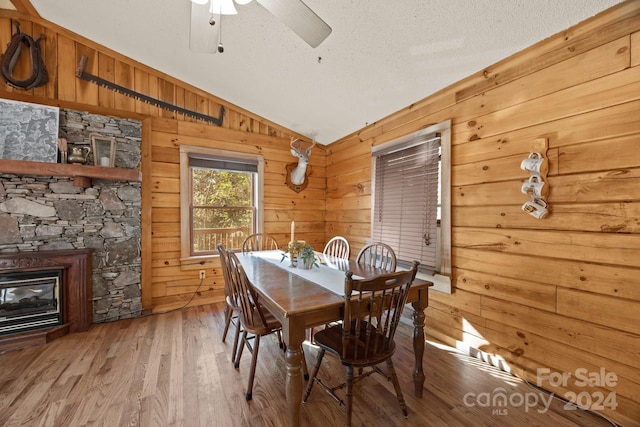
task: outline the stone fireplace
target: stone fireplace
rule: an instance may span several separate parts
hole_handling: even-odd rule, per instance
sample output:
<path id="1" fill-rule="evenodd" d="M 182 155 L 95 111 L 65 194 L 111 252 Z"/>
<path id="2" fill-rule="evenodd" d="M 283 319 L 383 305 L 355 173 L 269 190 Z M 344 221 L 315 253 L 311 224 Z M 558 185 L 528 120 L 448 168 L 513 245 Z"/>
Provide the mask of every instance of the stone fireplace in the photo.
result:
<path id="1" fill-rule="evenodd" d="M 93 249 L 79 249 L 14 253 L 0 253 L 0 352 L 44 343 L 69 333 L 87 331 L 92 323 L 92 259 Z"/>
<path id="2" fill-rule="evenodd" d="M 21 263 L 31 264 L 42 253 L 86 253 L 88 260 L 84 267 L 88 275 L 88 289 L 83 286 L 66 289 L 65 278 L 76 273 L 63 265 L 76 263 L 65 258 L 57 268 L 47 265 L 24 267 L 30 270 L 29 281 L 34 271 L 63 269 L 60 300 L 63 304 L 62 322 L 70 332 L 86 330 L 92 322 L 98 323 L 139 316 L 142 312 L 141 299 L 141 183 L 137 181 L 98 179 L 89 180 L 88 186 L 77 186 L 72 176 L 41 176 L 6 173 L 0 167 L 0 258 L 23 256 Z M 90 146 L 90 136 L 94 134 L 116 138 L 115 167 L 130 170 L 139 170 L 142 123 L 137 120 L 110 117 L 60 108 L 60 136 L 67 138 L 69 146 Z M 33 297 L 45 292 L 40 286 L 31 291 L 35 306 L 42 302 Z M 67 312 L 67 297 L 71 297 L 72 311 Z M 26 292 L 12 289 L 11 294 Z M 0 304 L 3 292 L 0 287 Z M 16 268 L 18 261 L 11 261 Z"/>

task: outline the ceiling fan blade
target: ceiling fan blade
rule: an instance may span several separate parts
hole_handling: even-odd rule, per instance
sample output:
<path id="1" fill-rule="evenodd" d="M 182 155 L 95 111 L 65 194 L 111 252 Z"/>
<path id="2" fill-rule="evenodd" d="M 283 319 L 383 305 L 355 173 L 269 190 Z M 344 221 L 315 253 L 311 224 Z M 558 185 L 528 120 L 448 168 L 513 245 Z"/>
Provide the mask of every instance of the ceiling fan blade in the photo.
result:
<path id="1" fill-rule="evenodd" d="M 216 53 L 219 41 L 220 19 L 220 15 L 216 14 L 212 15 L 209 11 L 209 2 L 202 5 L 191 2 L 191 12 L 189 48 L 193 51 L 204 53 Z M 210 20 L 212 16 L 215 21 L 215 25 L 210 25 Z"/>
<path id="2" fill-rule="evenodd" d="M 266 9 L 299 36 L 312 47 L 317 47 L 328 37 L 332 30 L 330 26 L 326 23 L 301 0 L 256 0 Z"/>

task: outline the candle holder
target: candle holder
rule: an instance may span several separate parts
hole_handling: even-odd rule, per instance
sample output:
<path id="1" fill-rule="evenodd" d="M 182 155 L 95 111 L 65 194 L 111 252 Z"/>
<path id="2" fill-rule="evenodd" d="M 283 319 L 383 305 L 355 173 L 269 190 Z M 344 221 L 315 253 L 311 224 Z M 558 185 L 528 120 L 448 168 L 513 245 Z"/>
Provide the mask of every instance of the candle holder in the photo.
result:
<path id="1" fill-rule="evenodd" d="M 93 134 L 95 135 L 91 135 L 91 143 L 93 151 L 93 155 L 94 165 L 99 166 L 110 167 L 114 166 L 115 153 L 116 147 L 115 138 L 105 137 Z"/>

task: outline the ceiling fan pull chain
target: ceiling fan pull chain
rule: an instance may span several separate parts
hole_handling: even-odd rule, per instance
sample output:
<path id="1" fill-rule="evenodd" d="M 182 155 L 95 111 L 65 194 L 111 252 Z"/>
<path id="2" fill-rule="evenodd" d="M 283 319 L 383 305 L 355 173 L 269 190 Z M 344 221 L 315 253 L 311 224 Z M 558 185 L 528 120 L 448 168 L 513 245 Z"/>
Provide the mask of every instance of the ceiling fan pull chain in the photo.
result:
<path id="1" fill-rule="evenodd" d="M 220 54 L 224 52 L 224 48 L 222 42 L 222 11 L 221 9 L 220 11 L 219 20 L 219 24 L 218 43 L 217 50 Z M 221 6 L 220 5 L 220 9 L 223 7 Z"/>

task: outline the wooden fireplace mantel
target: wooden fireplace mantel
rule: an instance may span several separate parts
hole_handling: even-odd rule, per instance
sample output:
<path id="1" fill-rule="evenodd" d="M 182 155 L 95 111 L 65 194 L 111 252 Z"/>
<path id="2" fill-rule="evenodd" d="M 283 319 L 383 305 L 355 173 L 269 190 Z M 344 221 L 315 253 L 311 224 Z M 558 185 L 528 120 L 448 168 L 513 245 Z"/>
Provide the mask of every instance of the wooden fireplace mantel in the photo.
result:
<path id="1" fill-rule="evenodd" d="M 73 177 L 75 186 L 86 188 L 92 186 L 92 178 L 123 181 L 141 181 L 141 172 L 136 169 L 132 169 L 109 167 L 85 165 L 25 161 L 4 159 L 0 159 L 0 172 L 22 175 L 51 176 L 56 176 Z"/>
<path id="2" fill-rule="evenodd" d="M 63 318 L 63 325 L 14 334 L 0 335 L 0 351 L 16 350 L 22 348 L 46 343 L 51 340 L 70 333 L 88 331 L 92 324 L 92 258 L 94 250 L 90 248 L 83 249 L 39 251 L 11 253 L 0 253 L 0 274 L 8 272 L 45 270 L 58 269 L 63 270 L 62 290 Z"/>

